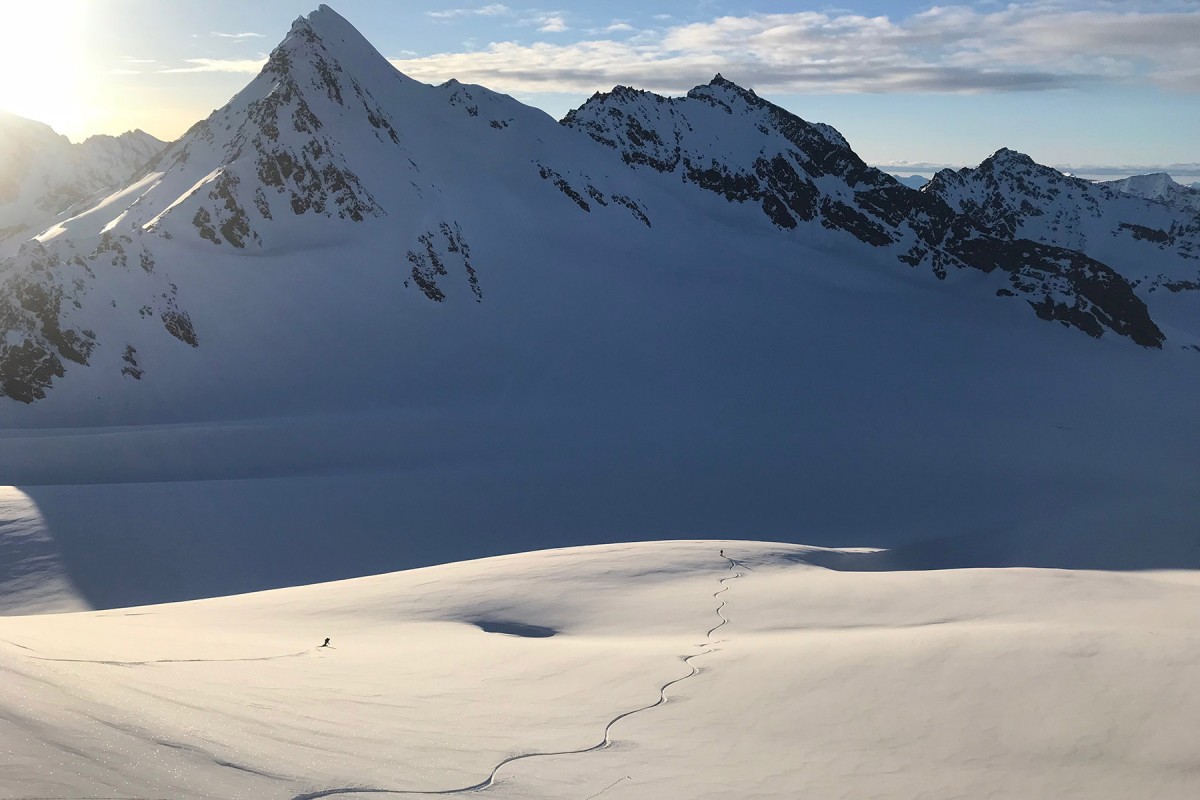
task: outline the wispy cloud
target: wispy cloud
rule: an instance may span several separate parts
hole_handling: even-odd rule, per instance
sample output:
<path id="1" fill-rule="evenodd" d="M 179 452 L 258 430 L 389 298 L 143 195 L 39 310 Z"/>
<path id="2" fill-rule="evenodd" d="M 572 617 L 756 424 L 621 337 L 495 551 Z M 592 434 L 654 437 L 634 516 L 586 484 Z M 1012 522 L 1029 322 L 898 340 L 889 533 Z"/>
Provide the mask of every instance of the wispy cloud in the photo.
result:
<path id="1" fill-rule="evenodd" d="M 207 72 L 230 73 L 246 73 L 255 74 L 259 72 L 265 64 L 267 60 L 265 56 L 258 59 L 228 59 L 198 58 L 186 59 L 187 66 L 181 67 L 165 68 L 157 71 L 164 73 L 196 73 Z"/>
<path id="2" fill-rule="evenodd" d="M 489 4 L 477 7 L 462 7 L 426 12 L 427 16 L 434 20 L 445 22 L 461 19 L 479 17 L 506 18 L 509 25 L 516 27 L 533 27 L 542 33 L 561 33 L 570 29 L 563 12 L 537 9 L 515 9 L 503 4 Z"/>
<path id="3" fill-rule="evenodd" d="M 251 32 L 232 33 L 228 32 L 219 32 L 213 31 L 210 35 L 215 37 L 237 41 L 244 41 L 249 39 L 264 38 L 265 34 L 261 33 Z"/>
<path id="4" fill-rule="evenodd" d="M 721 17 L 705 22 L 676 26 L 623 43 L 594 38 L 567 44 L 495 42 L 481 50 L 396 60 L 396 66 L 414 77 L 435 82 L 453 77 L 510 92 L 589 92 L 622 83 L 667 92 L 681 92 L 719 72 L 766 92 L 964 92 L 1031 91 L 1104 83 L 1152 85 L 1189 92 L 1200 91 L 1200 12 L 1194 3 L 1162 2 L 1083 4 L 1069 0 L 1000 5 L 992 12 L 969 6 L 936 6 L 902 19 L 832 11 Z M 554 15 L 544 13 L 539 24 L 547 26 Z M 516 19 L 524 13 L 508 11 Z"/>
<path id="5" fill-rule="evenodd" d="M 480 7 L 464 8 L 458 8 L 427 12 L 428 17 L 438 20 L 448 20 L 458 18 L 476 16 L 490 17 L 507 16 L 513 14 L 512 9 L 502 4 L 491 4 Z"/>
<path id="6" fill-rule="evenodd" d="M 568 26 L 563 16 L 558 14 L 548 14 L 536 19 L 537 31 L 545 33 L 560 33 L 568 30 Z"/>
<path id="7" fill-rule="evenodd" d="M 123 76 L 143 74 L 149 71 L 153 71 L 150 66 L 159 63 L 154 59 L 148 59 L 129 56 L 123 56 L 119 58 L 119 65 L 108 70 L 109 75 Z"/>

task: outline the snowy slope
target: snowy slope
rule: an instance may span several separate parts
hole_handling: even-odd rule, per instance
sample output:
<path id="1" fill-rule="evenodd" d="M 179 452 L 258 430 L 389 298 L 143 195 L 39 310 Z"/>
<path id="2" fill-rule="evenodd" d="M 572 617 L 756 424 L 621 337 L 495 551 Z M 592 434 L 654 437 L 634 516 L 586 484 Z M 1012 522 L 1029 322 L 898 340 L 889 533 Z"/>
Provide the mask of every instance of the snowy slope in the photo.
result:
<path id="1" fill-rule="evenodd" d="M 864 165 L 833 129 L 794 118 L 725 81 L 673 102 L 624 89 L 584 106 L 623 137 L 620 148 L 479 86 L 419 84 L 398 73 L 336 14 L 325 7 L 295 23 L 259 78 L 170 148 L 136 181 L 41 234 L 1 267 L 0 480 L 20 493 L 13 531 L 37 525 L 39 546 L 22 576 L 51 563 L 82 603 L 97 608 L 211 596 L 546 547 L 652 538 L 752 536 L 833 545 L 906 546 L 953 538 L 956 564 L 1193 568 L 1199 474 L 1195 292 L 1153 294 L 1162 328 L 1120 275 L 1084 254 L 990 233 L 928 192 L 914 192 Z M 628 120 L 678 124 L 680 163 L 663 172 L 638 159 L 658 153 Z M 1039 548 L 1047 534 L 1090 547 Z M 1039 320 L 1029 307 L 1089 333 Z M 888 243 L 863 242 L 864 231 L 881 231 Z M 1131 529 L 1145 545 L 1131 554 Z"/>
<path id="2" fill-rule="evenodd" d="M 1138 296 L 1150 306 L 1152 317 L 1167 325 L 1188 325 L 1195 317 L 1194 299 L 1200 287 L 1200 211 L 1184 202 L 1156 202 L 1109 184 L 1098 184 L 1065 175 L 1012 150 L 1001 150 L 975 168 L 940 171 L 924 191 L 936 195 L 977 222 L 984 229 L 1003 236 L 1017 236 L 1082 252 L 1111 266 L 1132 283 Z"/>
<path id="3" fill-rule="evenodd" d="M 106 194 L 128 182 L 135 172 L 160 151 L 166 144 L 138 129 L 116 137 L 103 135 L 93 136 L 79 144 L 74 144 L 45 125 L 0 111 L 0 255 L 9 255 L 24 240 L 44 229 L 59 215 L 79 207 L 99 194 Z"/>
<path id="4" fill-rule="evenodd" d="M 755 207 L 776 227 L 808 242 L 853 241 L 880 251 L 901 264 L 929 271 L 944 280 L 950 272 L 966 269 L 1007 274 L 1009 286 L 996 294 L 1025 300 L 1043 318 L 1054 319 L 1098 337 L 1111 330 L 1147 347 L 1159 347 L 1164 336 L 1125 280 L 1105 264 L 1054 242 L 1037 242 L 979 224 L 975 218 L 946 203 L 937 192 L 913 191 L 886 173 L 866 165 L 835 130 L 824 124 L 807 122 L 718 75 L 708 85 L 695 87 L 684 98 L 668 98 L 623 87 L 595 96 L 563 120 L 566 125 L 577 128 L 618 153 L 632 168 L 669 174 L 701 191 L 715 193 L 735 205 Z"/>
<path id="5" fill-rule="evenodd" d="M 8 755 L 0 798 L 140 797 L 286 799 L 464 792 L 486 786 L 489 796 L 529 800 L 570 797 L 687 798 L 1031 797 L 1187 800 L 1197 792 L 1195 723 L 1200 701 L 1193 673 L 1198 647 L 1200 585 L 1194 573 L 1116 574 L 1029 570 L 874 573 L 835 572 L 813 564 L 850 554 L 755 542 L 661 542 L 532 553 L 261 594 L 99 613 L 0 618 L 0 746 Z"/>
<path id="6" fill-rule="evenodd" d="M 1172 206 L 1176 206 L 1200 212 L 1200 189 L 1196 185 L 1184 186 L 1176 182 L 1166 173 L 1152 173 L 1143 175 L 1137 175 L 1118 180 L 1101 182 L 1101 184 L 1123 194 L 1128 194 L 1146 199 L 1160 201 Z"/>

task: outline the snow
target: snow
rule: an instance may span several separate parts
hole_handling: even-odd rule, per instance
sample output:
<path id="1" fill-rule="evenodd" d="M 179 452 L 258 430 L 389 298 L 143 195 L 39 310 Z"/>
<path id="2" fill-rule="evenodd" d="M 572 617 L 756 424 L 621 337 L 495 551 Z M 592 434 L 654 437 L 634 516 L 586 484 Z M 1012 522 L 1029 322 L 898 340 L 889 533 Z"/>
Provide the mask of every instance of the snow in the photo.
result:
<path id="1" fill-rule="evenodd" d="M 37 506 L 26 494 L 12 487 L 0 487 L 0 613 L 38 613 L 81 610 L 89 607 L 73 587 L 55 540 Z"/>
<path id="2" fill-rule="evenodd" d="M 736 203 L 652 169 L 629 169 L 611 149 L 503 95 L 455 82 L 430 88 L 400 74 L 326 6 L 295 23 L 269 70 L 163 154 L 151 171 L 76 215 L 48 218 L 39 243 L 3 268 L 48 283 L 8 309 L 26 333 L 66 331 L 94 334 L 88 367 L 71 362 L 43 400 L 0 404 L 0 518 L 0 798 L 291 798 L 454 791 L 489 784 L 490 795 L 517 798 L 1195 797 L 1200 540 L 1197 318 L 1191 293 L 1142 288 L 1168 338 L 1165 350 L 1147 350 L 1113 334 L 1094 340 L 994 297 L 1005 276 L 952 269 L 943 281 L 820 224 L 780 233 L 754 204 Z M 1029 189 L 971 187 L 968 172 L 939 176 L 952 202 L 1036 199 L 1021 234 L 1090 248 L 1130 274 L 1196 276 L 1194 262 L 1120 229 L 1120 221 L 1169 229 L 1177 211 L 1040 170 L 1023 155 L 996 154 Z M 750 168 L 769 137 L 737 87 L 712 84 L 685 101 L 620 90 L 649 131 L 695 124 L 688 153 Z M 316 188 L 261 178 L 287 159 L 312 162 Z M 412 285 L 414 263 L 439 256 L 438 303 Z M 829 173 L 815 181 L 829 196 L 852 198 L 845 179 Z M 168 315 L 188 313 L 194 342 L 168 334 Z M 830 127 L 813 126 L 822 142 L 845 143 Z"/>
<path id="3" fill-rule="evenodd" d="M 1189 572 L 1119 574 L 1054 570 L 961 570 L 945 572 L 844 572 L 814 565 L 844 553 L 790 545 L 736 541 L 673 541 L 542 551 L 259 594 L 97 613 L 0 618 L 0 748 L 9 755 L 0 797 L 302 798 L 449 791 L 488 784 L 495 797 L 725 798 L 995 796 L 1109 798 L 1193 798 L 1200 746 L 1190 734 L 1200 705 L 1192 670 L 1200 651 L 1200 578 Z"/>
<path id="4" fill-rule="evenodd" d="M 0 223 L 0 257 L 15 252 L 21 243 L 59 220 L 67 218 L 92 201 L 102 198 L 134 177 L 136 171 L 164 147 L 164 143 L 140 130 L 128 132 L 117 137 L 101 135 L 91 137 L 79 144 L 74 144 L 45 125 L 0 111 Z"/>
<path id="5" fill-rule="evenodd" d="M 10 266 L 15 275 L 49 283 L 40 301 L 59 310 L 58 329 L 96 337 L 87 367 L 68 359 L 43 400 L 0 403 L 0 482 L 19 488 L 36 508 L 74 592 L 95 608 L 199 598 L 548 547 L 649 538 L 751 536 L 834 546 L 879 546 L 906 554 L 941 541 L 953 566 L 1195 567 L 1195 486 L 1200 480 L 1194 295 L 1157 292 L 1168 347 L 1151 353 L 1113 334 L 1099 340 L 1038 319 L 1021 299 L 997 300 L 1005 275 L 953 269 L 944 280 L 820 223 L 781 232 L 753 203 L 737 203 L 652 169 L 630 169 L 612 149 L 507 97 L 455 82 L 434 88 L 409 80 L 326 10 L 297 23 L 267 68 L 227 105 L 170 148 L 144 180 L 66 223 L 68 230 Z M 635 111 L 667 132 L 695 105 L 696 157 L 709 148 L 749 170 L 762 148 L 761 114 L 736 87 L 717 85 L 698 93 L 731 102 L 740 117 L 693 98 L 671 102 L 623 89 Z M 272 154 L 354 172 L 370 205 L 361 221 L 303 203 L 337 191 L 331 184 L 291 197 L 298 185 L 260 180 Z M 437 303 L 413 285 L 413 261 L 425 253 L 434 241 L 446 268 Z M 49 331 L 31 309 L 13 302 L 9 317 L 32 342 Z M 218 234 L 232 203 L 250 229 L 239 247 Z M 1095 546 L 1058 549 L 1036 545 L 1054 531 Z M 185 311 L 196 336 L 188 342 L 169 333 L 168 321 Z M 1150 518 L 1146 547 L 1131 553 L 1129 529 Z M 445 230 L 469 244 L 480 293 L 472 292 L 462 248 Z M 548 177 L 552 170 L 592 203 L 586 211 Z M 847 182 L 827 173 L 821 185 L 848 198 Z M 214 218 L 206 240 L 197 230 L 200 210 Z M 631 197 L 652 226 L 613 199 Z M 1125 237 L 1129 254 L 1151 245 Z"/>
<path id="6" fill-rule="evenodd" d="M 1200 193 L 1197 186 L 1186 187 L 1176 182 L 1166 173 L 1152 173 L 1144 175 L 1137 175 L 1115 181 L 1105 181 L 1100 184 L 1121 193 L 1157 201 L 1200 212 Z"/>
<path id="7" fill-rule="evenodd" d="M 1195 200 L 1163 174 L 1140 176 L 1116 182 L 1096 183 L 1064 175 L 1012 150 L 1001 149 L 977 168 L 940 171 L 927 189 L 960 211 L 973 209 L 988 216 L 996 226 L 1013 226 L 1015 236 L 1081 251 L 1113 268 L 1129 282 L 1169 338 L 1180 339 L 1189 346 L 1197 343 L 1193 325 L 1196 315 L 1191 303 L 1178 297 L 1180 286 L 1195 285 L 1200 276 L 1196 253 L 1200 250 L 1200 227 Z M 1168 184 L 1179 190 L 1160 197 Z"/>

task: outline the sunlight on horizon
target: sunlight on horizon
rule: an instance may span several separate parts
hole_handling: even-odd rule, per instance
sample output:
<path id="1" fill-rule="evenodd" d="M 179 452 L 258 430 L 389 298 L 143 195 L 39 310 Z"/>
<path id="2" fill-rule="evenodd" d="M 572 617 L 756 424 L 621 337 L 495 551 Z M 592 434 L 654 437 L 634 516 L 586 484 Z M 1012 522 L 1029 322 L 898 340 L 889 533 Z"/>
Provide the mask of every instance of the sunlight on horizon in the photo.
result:
<path id="1" fill-rule="evenodd" d="M 0 69 L 6 78 L 0 85 L 0 109 L 46 124 L 78 141 L 87 126 L 89 86 L 93 83 L 85 64 L 86 0 L 42 0 L 36 3 L 4 3 L 7 26 L 0 38 Z"/>

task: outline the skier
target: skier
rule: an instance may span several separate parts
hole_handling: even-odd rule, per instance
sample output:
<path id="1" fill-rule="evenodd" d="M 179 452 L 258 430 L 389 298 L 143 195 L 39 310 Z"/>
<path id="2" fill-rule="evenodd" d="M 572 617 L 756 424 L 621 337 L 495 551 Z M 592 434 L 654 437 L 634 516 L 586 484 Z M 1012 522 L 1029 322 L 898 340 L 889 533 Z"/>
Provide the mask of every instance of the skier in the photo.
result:
<path id="1" fill-rule="evenodd" d="M 324 642 L 320 647 L 329 647 L 330 643 L 330 637 L 325 637 Z"/>

